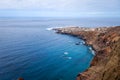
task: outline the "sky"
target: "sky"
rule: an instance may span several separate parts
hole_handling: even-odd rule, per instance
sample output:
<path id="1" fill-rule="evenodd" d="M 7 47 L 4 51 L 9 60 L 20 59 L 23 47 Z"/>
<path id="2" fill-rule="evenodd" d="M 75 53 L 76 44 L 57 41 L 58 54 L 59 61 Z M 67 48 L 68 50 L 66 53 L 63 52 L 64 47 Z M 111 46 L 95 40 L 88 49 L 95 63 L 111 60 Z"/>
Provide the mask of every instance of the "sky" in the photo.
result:
<path id="1" fill-rule="evenodd" d="M 109 16 L 107 17 L 113 16 L 120 17 L 120 0 L 0 0 L 0 16 L 3 17 L 11 17 L 15 16 L 20 17 L 26 17 L 24 16 L 29 17 L 81 17 L 86 16 L 84 17 L 93 16 L 91 17 L 96 16 Z"/>

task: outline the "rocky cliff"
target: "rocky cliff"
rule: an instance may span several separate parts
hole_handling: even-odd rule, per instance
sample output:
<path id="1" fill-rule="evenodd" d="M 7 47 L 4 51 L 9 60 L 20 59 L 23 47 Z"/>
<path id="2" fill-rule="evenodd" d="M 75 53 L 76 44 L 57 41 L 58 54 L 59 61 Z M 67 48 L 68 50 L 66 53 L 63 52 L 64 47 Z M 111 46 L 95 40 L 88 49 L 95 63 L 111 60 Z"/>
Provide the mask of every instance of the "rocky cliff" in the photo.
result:
<path id="1" fill-rule="evenodd" d="M 66 34 L 76 36 L 85 40 L 87 45 L 91 45 L 95 51 L 96 54 L 92 62 L 91 61 L 91 65 L 90 68 L 86 70 L 86 71 L 82 73 L 77 76 L 77 80 L 120 80 L 120 26 L 115 26 L 117 27 L 110 27 L 94 28 L 86 28 L 74 27 L 58 28 L 54 29 L 57 33 Z"/>

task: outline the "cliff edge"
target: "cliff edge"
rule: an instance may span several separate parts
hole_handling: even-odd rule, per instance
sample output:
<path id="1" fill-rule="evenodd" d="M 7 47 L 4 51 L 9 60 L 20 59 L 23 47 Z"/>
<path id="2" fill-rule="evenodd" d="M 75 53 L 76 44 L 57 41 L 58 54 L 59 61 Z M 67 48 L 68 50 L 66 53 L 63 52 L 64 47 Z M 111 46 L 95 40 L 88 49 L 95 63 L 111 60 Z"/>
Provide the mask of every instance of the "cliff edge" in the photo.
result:
<path id="1" fill-rule="evenodd" d="M 92 62 L 91 61 L 91 65 L 90 68 L 86 70 L 86 71 L 82 73 L 77 76 L 77 80 L 120 80 L 120 26 L 115 26 L 117 27 L 107 27 L 91 28 L 86 28 L 74 27 L 58 28 L 54 29 L 57 33 L 64 34 L 66 34 L 76 36 L 85 40 L 87 45 L 91 45 L 95 51 L 95 55 L 96 54 Z"/>

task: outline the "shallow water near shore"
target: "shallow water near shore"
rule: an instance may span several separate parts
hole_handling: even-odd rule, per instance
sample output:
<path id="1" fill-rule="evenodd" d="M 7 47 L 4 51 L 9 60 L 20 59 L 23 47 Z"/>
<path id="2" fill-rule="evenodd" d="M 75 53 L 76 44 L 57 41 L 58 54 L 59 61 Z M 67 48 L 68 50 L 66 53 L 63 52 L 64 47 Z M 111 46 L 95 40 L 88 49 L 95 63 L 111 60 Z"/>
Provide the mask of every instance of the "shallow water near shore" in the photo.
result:
<path id="1" fill-rule="evenodd" d="M 92 59 L 94 56 L 92 53 L 91 49 L 87 46 L 83 44 L 83 40 L 78 39 L 78 38 L 66 35 L 63 35 L 54 33 L 54 31 L 50 31 L 46 30 L 47 28 L 54 27 L 59 27 L 63 25 L 66 26 L 72 24 L 68 21 L 54 20 L 52 21 L 48 19 L 49 20 L 39 20 L 37 19 L 33 20 L 29 19 L 25 20 L 19 19 L 1 19 L 0 22 L 0 70 L 0 80 L 15 80 L 19 77 L 23 77 L 26 80 L 75 80 L 76 76 L 79 72 L 82 72 L 88 68 Z M 75 42 L 80 42 L 81 44 L 76 46 Z M 76 24 L 77 26 L 77 23 L 73 23 Z"/>

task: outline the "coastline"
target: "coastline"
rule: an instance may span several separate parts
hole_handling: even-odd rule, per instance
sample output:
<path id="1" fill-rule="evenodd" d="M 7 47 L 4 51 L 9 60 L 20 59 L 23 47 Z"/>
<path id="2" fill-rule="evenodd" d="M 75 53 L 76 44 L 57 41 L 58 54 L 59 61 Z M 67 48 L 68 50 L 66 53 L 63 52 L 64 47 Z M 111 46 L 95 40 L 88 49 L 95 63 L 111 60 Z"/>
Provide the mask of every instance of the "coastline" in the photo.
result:
<path id="1" fill-rule="evenodd" d="M 119 62 L 119 59 L 115 61 L 116 63 L 110 61 L 113 60 L 109 58 L 113 56 L 111 56 L 114 50 L 113 45 L 114 47 L 115 43 L 120 42 L 120 26 L 117 26 L 113 27 L 107 27 L 91 28 L 75 27 L 56 28 L 52 29 L 56 31 L 56 33 L 70 35 L 78 37 L 84 40 L 86 45 L 90 46 L 95 52 L 95 56 L 91 63 L 90 68 L 89 68 L 84 72 L 80 74 L 77 76 L 77 80 L 118 80 L 120 79 L 120 75 L 119 72 L 116 71 L 115 73 L 117 73 L 116 75 L 112 74 L 115 72 L 109 74 L 107 75 L 107 73 L 109 73 L 105 70 L 110 68 L 110 66 L 108 66 L 105 65 L 107 64 L 115 64 L 114 67 L 114 68 L 109 69 L 112 71 L 114 69 L 117 69 L 116 66 L 120 66 L 120 65 L 116 64 L 117 63 Z M 118 58 L 119 58 L 119 56 L 115 56 Z M 107 76 L 106 76 L 102 76 L 106 74 Z M 111 65 L 112 68 L 113 66 L 114 65 Z M 103 66 L 107 66 L 106 67 L 105 67 Z M 110 62 L 112 63 L 109 63 Z M 95 69 L 97 70 L 94 70 Z M 112 77 L 114 78 L 111 78 Z"/>

